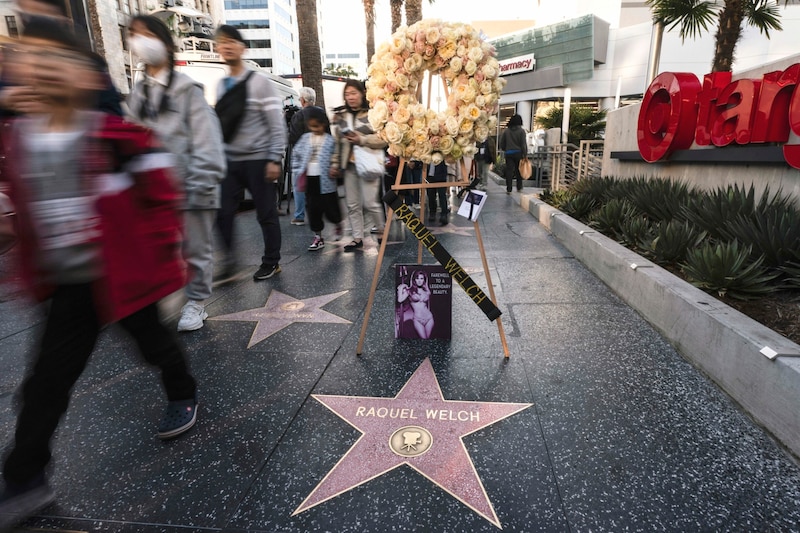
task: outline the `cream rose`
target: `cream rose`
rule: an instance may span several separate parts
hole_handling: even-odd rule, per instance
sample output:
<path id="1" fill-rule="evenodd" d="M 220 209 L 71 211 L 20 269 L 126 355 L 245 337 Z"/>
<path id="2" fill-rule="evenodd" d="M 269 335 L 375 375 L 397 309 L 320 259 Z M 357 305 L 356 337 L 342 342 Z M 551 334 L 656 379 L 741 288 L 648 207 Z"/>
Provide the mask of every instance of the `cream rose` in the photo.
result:
<path id="1" fill-rule="evenodd" d="M 445 124 L 445 128 L 449 135 L 454 136 L 459 132 L 460 128 L 460 124 L 459 120 L 455 117 L 450 117 L 446 118 Z"/>

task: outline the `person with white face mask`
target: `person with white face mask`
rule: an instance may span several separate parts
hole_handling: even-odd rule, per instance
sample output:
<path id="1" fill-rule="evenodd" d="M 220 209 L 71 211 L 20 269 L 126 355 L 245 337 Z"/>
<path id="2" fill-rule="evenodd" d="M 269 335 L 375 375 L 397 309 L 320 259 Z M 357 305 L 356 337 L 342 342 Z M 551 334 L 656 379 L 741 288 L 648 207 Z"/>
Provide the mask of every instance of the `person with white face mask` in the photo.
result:
<path id="1" fill-rule="evenodd" d="M 189 280 L 185 290 L 188 302 L 183 307 L 177 331 L 192 331 L 202 328 L 207 315 L 204 309 L 204 301 L 211 295 L 213 270 L 213 234 L 217 211 L 220 206 L 220 184 L 226 173 L 226 160 L 219 121 L 203 96 L 203 88 L 186 75 L 174 70 L 174 43 L 167 27 L 158 19 L 152 16 L 143 15 L 134 17 L 129 26 L 129 45 L 132 53 L 145 63 L 145 76 L 133 88 L 128 100 L 129 118 L 155 131 L 168 151 L 176 157 L 176 169 L 184 189 L 184 231 L 183 254 L 189 269 Z"/>

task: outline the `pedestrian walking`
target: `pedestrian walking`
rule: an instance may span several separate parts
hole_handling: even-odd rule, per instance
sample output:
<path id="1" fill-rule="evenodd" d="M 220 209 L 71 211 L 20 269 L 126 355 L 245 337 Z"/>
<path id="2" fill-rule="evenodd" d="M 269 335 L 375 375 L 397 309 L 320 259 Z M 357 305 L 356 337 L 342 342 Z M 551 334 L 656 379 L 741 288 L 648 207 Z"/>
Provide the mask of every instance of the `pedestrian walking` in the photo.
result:
<path id="1" fill-rule="evenodd" d="M 363 248 L 364 229 L 373 227 L 382 228 L 384 224 L 384 211 L 378 200 L 378 193 L 381 186 L 381 179 L 375 179 L 370 181 L 358 175 L 356 171 L 353 146 L 364 146 L 371 149 L 383 149 L 388 145 L 375 133 L 368 120 L 368 105 L 366 99 L 366 89 L 359 80 L 346 80 L 343 94 L 346 103 L 337 110 L 332 121 L 334 134 L 337 145 L 332 161 L 332 176 L 337 177 L 343 176 L 349 220 L 352 231 L 353 240 L 343 248 L 345 252 L 351 252 Z"/>
<path id="2" fill-rule="evenodd" d="M 516 180 L 517 193 L 523 191 L 522 178 L 519 169 L 519 164 L 522 159 L 527 158 L 527 136 L 525 131 L 522 127 L 522 117 L 516 113 L 510 118 L 507 128 L 501 136 L 499 143 L 500 150 L 505 151 L 505 169 L 504 174 L 507 194 L 511 193 L 514 180 Z"/>
<path id="3" fill-rule="evenodd" d="M 214 225 L 220 204 L 220 184 L 225 175 L 225 153 L 218 119 L 204 98 L 202 86 L 184 74 L 174 70 L 174 42 L 166 25 L 154 16 L 140 15 L 133 18 L 129 26 L 129 43 L 132 53 L 145 63 L 144 78 L 135 84 L 128 99 L 129 117 L 155 131 L 164 145 L 176 158 L 176 169 L 183 194 L 183 255 L 189 270 L 185 294 L 188 301 L 183 307 L 177 327 L 178 331 L 192 331 L 202 328 L 207 315 L 204 302 L 211 295 L 214 263 Z"/>
<path id="4" fill-rule="evenodd" d="M 335 142 L 331 134 L 328 117 L 322 108 L 314 106 L 307 108 L 306 126 L 309 131 L 300 138 L 295 148 L 292 161 L 292 175 L 304 176 L 306 196 L 306 206 L 311 229 L 315 236 L 308 250 L 313 251 L 320 250 L 325 244 L 323 236 L 324 222 L 323 217 L 327 217 L 329 221 L 338 227 L 342 219 L 337 191 L 336 179 L 331 176 L 331 161 L 335 148 Z"/>
<path id="5" fill-rule="evenodd" d="M 197 389 L 184 355 L 173 333 L 159 320 L 157 301 L 184 286 L 183 266 L 179 252 L 180 233 L 179 198 L 168 164 L 171 160 L 150 131 L 122 121 L 118 116 L 82 109 L 103 79 L 93 63 L 78 48 L 77 41 L 70 29 L 46 17 L 29 19 L 17 51 L 21 84 L 30 89 L 40 104 L 37 110 L 13 121 L 5 130 L 3 168 L 17 211 L 21 273 L 26 285 L 38 299 L 50 301 L 40 343 L 21 388 L 15 437 L 5 458 L 3 469 L 4 490 L 0 496 L 0 530 L 4 530 L 55 500 L 44 474 L 51 459 L 50 440 L 68 406 L 72 389 L 87 364 L 103 324 L 118 322 L 134 339 L 146 362 L 159 367 L 168 402 L 157 431 L 160 439 L 176 438 L 194 426 L 197 414 Z"/>
<path id="6" fill-rule="evenodd" d="M 287 134 L 281 98 L 266 77 L 251 69 L 243 62 L 246 43 L 240 32 L 231 25 L 223 25 L 217 29 L 215 37 L 218 51 L 230 69 L 230 76 L 221 79 L 217 94 L 221 95 L 215 108 L 221 123 L 227 161 L 227 172 L 221 188 L 221 206 L 218 217 L 218 223 L 225 251 L 224 266 L 221 281 L 232 278 L 237 272 L 233 232 L 234 220 L 243 192 L 246 188 L 252 196 L 262 234 L 264 249 L 260 266 L 253 276 L 256 281 L 268 279 L 280 272 L 281 233 L 277 205 L 277 181 L 281 176 L 281 164 L 287 141 Z"/>

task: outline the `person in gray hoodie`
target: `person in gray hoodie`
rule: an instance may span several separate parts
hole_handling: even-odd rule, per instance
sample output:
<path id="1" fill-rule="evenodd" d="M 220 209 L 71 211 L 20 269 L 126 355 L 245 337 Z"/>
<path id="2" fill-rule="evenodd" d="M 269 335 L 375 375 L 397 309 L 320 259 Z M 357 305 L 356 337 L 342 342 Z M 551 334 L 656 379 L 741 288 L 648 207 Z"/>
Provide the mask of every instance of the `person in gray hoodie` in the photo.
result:
<path id="1" fill-rule="evenodd" d="M 129 118 L 153 130 L 158 136 L 167 150 L 175 156 L 175 167 L 183 186 L 184 196 L 184 229 L 183 254 L 189 269 L 189 278 L 185 290 L 188 301 L 183 307 L 177 331 L 192 331 L 202 328 L 207 317 L 203 303 L 211 294 L 213 278 L 213 251 L 214 226 L 220 203 L 220 184 L 225 176 L 226 161 L 220 125 L 217 117 L 204 98 L 202 87 L 186 75 L 174 70 L 174 42 L 166 25 L 153 16 L 141 15 L 133 18 L 129 26 L 129 43 L 133 54 L 145 63 L 145 75 L 133 88 L 128 100 Z"/>
<path id="2" fill-rule="evenodd" d="M 243 61 L 246 43 L 240 32 L 232 26 L 222 25 L 216 31 L 217 52 L 222 56 L 230 70 L 229 76 L 220 80 L 217 93 L 220 97 L 214 108 L 221 120 L 228 166 L 227 174 L 222 184 L 222 205 L 217 219 L 226 253 L 226 261 L 221 280 L 231 278 L 235 273 L 233 232 L 235 215 L 244 189 L 249 190 L 252 196 L 264 243 L 264 251 L 259 269 L 252 275 L 255 281 L 268 279 L 280 272 L 281 233 L 277 205 L 277 181 L 282 175 L 282 161 L 287 142 L 287 130 L 283 113 L 283 101 L 268 78 L 249 68 Z"/>

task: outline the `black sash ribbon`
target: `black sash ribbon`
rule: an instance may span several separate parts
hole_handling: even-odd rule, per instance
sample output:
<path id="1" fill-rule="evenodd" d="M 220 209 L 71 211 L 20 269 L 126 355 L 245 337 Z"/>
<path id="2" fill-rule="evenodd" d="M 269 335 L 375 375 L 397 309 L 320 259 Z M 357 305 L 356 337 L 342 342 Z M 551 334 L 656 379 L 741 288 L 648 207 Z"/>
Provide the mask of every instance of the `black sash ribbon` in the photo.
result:
<path id="1" fill-rule="evenodd" d="M 411 232 L 428 250 L 479 307 L 492 322 L 503 314 L 447 251 L 408 206 L 404 204 L 394 191 L 388 191 L 383 198 L 383 201 L 392 208 L 397 216 Z"/>

